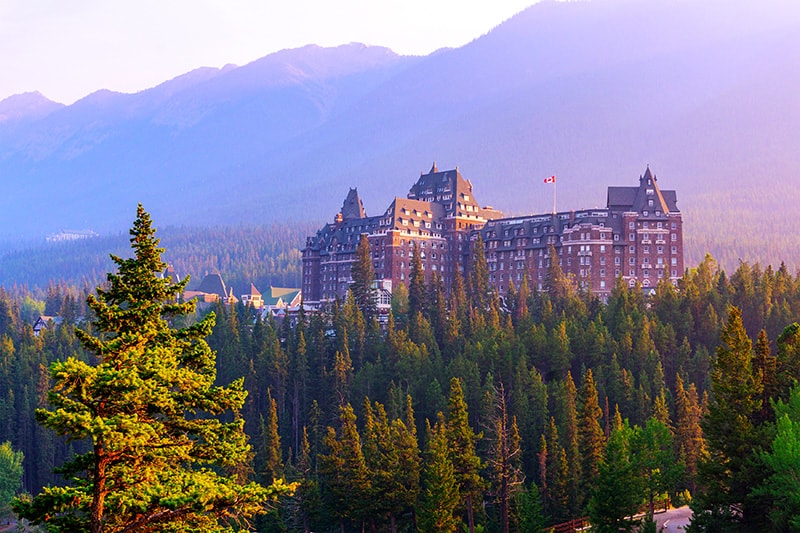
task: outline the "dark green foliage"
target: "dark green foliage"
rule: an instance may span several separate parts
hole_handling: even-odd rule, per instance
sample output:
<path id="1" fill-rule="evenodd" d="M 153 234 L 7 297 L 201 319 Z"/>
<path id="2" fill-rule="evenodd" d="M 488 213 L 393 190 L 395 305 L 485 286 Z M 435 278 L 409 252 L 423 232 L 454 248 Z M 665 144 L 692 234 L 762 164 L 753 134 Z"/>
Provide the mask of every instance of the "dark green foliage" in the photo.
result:
<path id="1" fill-rule="evenodd" d="M 240 412 L 253 443 L 253 459 L 235 470 L 239 476 L 267 474 L 267 465 L 281 463 L 288 478 L 301 482 L 297 493 L 265 528 L 330 530 L 339 522 L 352 529 L 421 529 L 422 496 L 410 504 L 430 455 L 418 455 L 416 429 L 445 411 L 445 430 L 453 421 L 472 442 L 472 459 L 453 471 L 472 497 L 475 528 L 500 529 L 497 483 L 482 482 L 493 478 L 493 383 L 505 384 L 509 425 L 515 416 L 521 441 L 521 471 L 528 483 L 534 481 L 548 525 L 583 515 L 587 498 L 599 481 L 589 481 L 611 428 L 630 420 L 629 427 L 641 439 L 652 417 L 673 430 L 674 463 L 686 469 L 671 489 L 655 483 L 661 468 L 649 468 L 656 494 L 689 488 L 699 509 L 716 485 L 698 482 L 696 466 L 709 453 L 700 423 L 706 406 L 718 400 L 711 368 L 719 365 L 720 334 L 730 305 L 748 300 L 737 343 L 758 334 L 751 348 L 751 375 L 762 383 L 752 415 L 752 437 L 743 440 L 729 429 L 716 430 L 730 442 L 741 439 L 742 450 L 758 443 L 768 452 L 774 415 L 769 400 L 788 401 L 790 386 L 800 373 L 800 327 L 791 324 L 800 313 L 800 282 L 783 266 L 776 270 L 740 263 L 741 270 L 728 277 L 710 255 L 687 273 L 676 288 L 664 282 L 646 299 L 639 288 L 617 283 L 606 305 L 573 288 L 569 279 L 559 279 L 555 260 L 552 291 L 522 295 L 532 280 L 525 280 L 506 292 L 503 309 L 492 291 L 472 290 L 482 283 L 472 275 L 467 284 L 456 271 L 452 287 L 443 286 L 438 275 L 414 285 L 413 314 L 405 287 L 394 290 L 393 313 L 385 329 L 365 318 L 354 295 L 319 314 L 312 312 L 293 321 L 256 320 L 244 306 L 215 306 L 217 324 L 208 342 L 217 353 L 216 386 L 226 386 L 242 375 L 248 396 Z M 55 282 L 46 290 L 16 286 L 0 292 L 0 316 L 5 329 L 0 335 L 0 430 L 25 457 L 25 489 L 35 492 L 43 485 L 60 482 L 51 469 L 76 454 L 89 452 L 83 441 L 67 441 L 36 425 L 33 416 L 50 386 L 47 365 L 73 357 L 87 362 L 91 356 L 78 343 L 71 328 L 91 312 L 82 302 L 88 289 Z M 323 444 L 329 426 L 342 446 L 347 425 L 351 443 L 358 434 L 368 472 L 361 487 L 370 496 L 344 498 L 334 506 L 335 475 L 322 458 L 335 454 Z M 769 472 L 755 451 L 740 465 L 750 487 L 743 498 L 746 509 L 765 508 L 758 525 L 765 527 L 774 495 L 752 492 Z M 28 318 L 40 309 L 63 316 L 65 323 L 33 337 Z M 524 527 L 525 496 L 510 497 L 509 527 Z M 451 379 L 458 380 L 462 407 L 449 410 Z M 462 494 L 454 512 L 465 529 L 468 524 L 467 501 Z M 187 328 L 204 316 L 173 317 L 173 328 Z M 340 406 L 353 405 L 354 422 L 342 424 Z M 721 494 L 735 478 L 730 473 L 714 478 Z M 736 378 L 731 383 L 741 390 L 750 381 Z M 415 412 L 407 410 L 408 396 L 413 397 Z M 641 486 L 640 505 L 650 499 Z M 238 246 L 248 250 L 252 243 L 244 238 Z M 580 376 L 580 392 L 571 377 Z M 231 265 L 231 254 L 220 263 Z M 448 454 L 452 467 L 458 458 Z"/>
<path id="2" fill-rule="evenodd" d="M 90 440 L 91 451 L 72 458 L 60 470 L 69 476 L 71 485 L 46 487 L 38 496 L 16 500 L 15 509 L 22 517 L 58 530 L 103 532 L 159 528 L 222 530 L 232 521 L 243 521 L 260 512 L 265 501 L 286 490 L 280 483 L 268 490 L 255 483 L 248 484 L 216 468 L 232 473 L 247 460 L 249 449 L 239 412 L 246 396 L 241 379 L 227 387 L 215 387 L 215 357 L 205 340 L 213 325 L 214 315 L 184 329 L 172 329 L 170 319 L 192 312 L 195 304 L 175 302 L 186 282 L 174 283 L 157 275 L 165 268 L 149 217 L 140 205 L 130 235 L 134 258 L 112 257 L 118 272 L 108 274 L 108 285 L 87 298 L 94 317 L 90 329 L 75 329 L 83 348 L 94 356 L 94 365 L 72 358 L 52 363 L 49 370 L 54 386 L 46 393 L 50 409 L 38 408 L 35 418 L 44 426 L 71 440 Z M 228 423 L 216 418 L 224 413 L 232 418 Z"/>
<path id="3" fill-rule="evenodd" d="M 777 421 L 776 434 L 768 450 L 762 453 L 761 457 L 769 473 L 760 491 L 775 502 L 770 514 L 771 521 L 777 529 L 788 531 L 800 531 L 800 388 L 794 386 L 787 402 L 778 401 L 773 405 Z"/>
<path id="4" fill-rule="evenodd" d="M 634 445 L 635 431 L 626 422 L 612 430 L 603 457 L 598 464 L 598 471 L 596 482 L 592 485 L 588 507 L 588 514 L 594 530 L 602 532 L 634 531 L 640 521 L 634 517 L 642 500 L 642 485 L 634 458 Z"/>
<path id="5" fill-rule="evenodd" d="M 721 332 L 721 343 L 717 350 L 711 374 L 711 401 L 702 423 L 709 454 L 699 465 L 699 480 L 700 490 L 693 504 L 697 526 L 709 530 L 716 528 L 759 527 L 765 510 L 761 504 L 752 500 L 750 490 L 763 481 L 763 468 L 756 464 L 759 449 L 765 443 L 766 429 L 758 423 L 761 410 L 762 378 L 753 368 L 752 343 L 745 332 L 741 311 L 731 306 L 727 323 Z"/>
<path id="6" fill-rule="evenodd" d="M 461 498 L 458 484 L 448 448 L 446 422 L 440 412 L 436 423 L 432 429 L 429 425 L 425 453 L 425 461 L 422 473 L 422 490 L 418 507 L 418 531 L 422 532 L 451 533 L 458 531 L 461 520 L 456 516 L 455 512 Z"/>
<path id="7" fill-rule="evenodd" d="M 375 296 L 376 290 L 373 284 L 375 280 L 375 276 L 369 242 L 367 233 L 361 234 L 359 243 L 356 249 L 356 258 L 352 265 L 351 272 L 352 282 L 350 286 L 356 304 L 363 314 L 368 321 L 375 315 L 376 309 L 376 305 Z"/>
<path id="8" fill-rule="evenodd" d="M 23 456 L 22 452 L 13 450 L 9 441 L 0 444 L 0 518 L 5 518 L 10 513 L 10 504 L 12 499 L 22 486 L 23 465 Z"/>

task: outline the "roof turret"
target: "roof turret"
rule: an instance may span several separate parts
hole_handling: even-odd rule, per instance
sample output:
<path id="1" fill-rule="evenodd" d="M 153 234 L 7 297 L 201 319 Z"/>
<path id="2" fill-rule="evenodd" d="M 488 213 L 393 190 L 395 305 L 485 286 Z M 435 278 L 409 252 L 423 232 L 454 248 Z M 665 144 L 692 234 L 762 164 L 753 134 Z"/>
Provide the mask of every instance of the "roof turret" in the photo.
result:
<path id="1" fill-rule="evenodd" d="M 344 201 L 341 211 L 342 219 L 345 220 L 351 220 L 365 218 L 366 214 L 364 207 L 356 188 L 351 188 L 349 191 L 347 196 Z"/>

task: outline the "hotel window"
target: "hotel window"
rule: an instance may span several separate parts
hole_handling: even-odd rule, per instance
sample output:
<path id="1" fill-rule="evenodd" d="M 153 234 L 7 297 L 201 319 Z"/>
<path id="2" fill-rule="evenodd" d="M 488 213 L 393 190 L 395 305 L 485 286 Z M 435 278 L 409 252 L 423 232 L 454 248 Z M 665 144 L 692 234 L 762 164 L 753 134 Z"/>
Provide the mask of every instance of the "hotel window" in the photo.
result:
<path id="1" fill-rule="evenodd" d="M 629 239 L 630 241 L 634 241 L 635 239 L 635 235 L 634 233 L 630 233 L 629 235 Z"/>

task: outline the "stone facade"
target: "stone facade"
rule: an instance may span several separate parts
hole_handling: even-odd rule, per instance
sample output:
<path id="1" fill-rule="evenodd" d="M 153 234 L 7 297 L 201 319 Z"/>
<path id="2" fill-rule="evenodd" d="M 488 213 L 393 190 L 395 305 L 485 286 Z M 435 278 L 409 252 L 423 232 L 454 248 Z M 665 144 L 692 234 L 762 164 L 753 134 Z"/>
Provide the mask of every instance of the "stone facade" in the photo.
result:
<path id="1" fill-rule="evenodd" d="M 564 272 L 575 280 L 578 286 L 605 300 L 619 276 L 632 286 L 638 282 L 646 289 L 653 288 L 663 278 L 675 283 L 683 273 L 682 222 L 674 191 L 662 191 L 649 167 L 639 179 L 639 186 L 609 188 L 606 208 L 507 218 L 491 207 L 481 207 L 474 198 L 472 183 L 462 177 L 458 169 L 439 172 L 435 164 L 427 174 L 422 174 L 405 198 L 396 197 L 382 215 L 367 217 L 356 189 L 351 188 L 336 218 L 308 239 L 303 254 L 303 299 L 306 304 L 316 305 L 344 297 L 351 281 L 350 273 L 361 233 L 368 235 L 377 282 L 381 295 L 390 294 L 391 287 L 408 283 L 413 246 L 417 246 L 426 275 L 439 274 L 448 288 L 457 269 L 466 277 L 471 247 L 481 238 L 490 272 L 490 281 L 502 297 L 512 281 L 518 288 L 527 273 L 529 288 L 543 290 L 553 250 Z"/>

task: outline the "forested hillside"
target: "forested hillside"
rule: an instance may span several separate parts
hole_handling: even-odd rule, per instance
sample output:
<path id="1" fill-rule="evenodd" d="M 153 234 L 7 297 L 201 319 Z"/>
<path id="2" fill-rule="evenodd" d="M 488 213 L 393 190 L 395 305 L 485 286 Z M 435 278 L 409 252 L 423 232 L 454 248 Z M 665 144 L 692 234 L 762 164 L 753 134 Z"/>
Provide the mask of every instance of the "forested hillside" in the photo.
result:
<path id="1" fill-rule="evenodd" d="M 425 284 L 417 261 L 409 290 L 396 290 L 389 326 L 382 330 L 371 317 L 372 309 L 351 298 L 318 315 L 302 316 L 297 324 L 255 321 L 248 308 L 216 306 L 216 326 L 208 342 L 217 352 L 217 381 L 224 385 L 243 375 L 249 395 L 243 411 L 254 454 L 248 469 L 252 478 L 266 484 L 281 476 L 301 483 L 294 496 L 259 524 L 262 530 L 389 530 L 478 527 L 491 531 L 532 529 L 589 513 L 595 523 L 619 524 L 629 510 L 667 495 L 684 502 L 694 495 L 713 520 L 732 503 L 713 491 L 729 486 L 765 487 L 754 513 L 749 492 L 739 489 L 749 523 L 765 525 L 780 508 L 768 481 L 775 468 L 741 466 L 761 460 L 758 450 L 770 451 L 774 425 L 770 399 L 788 401 L 790 384 L 800 375 L 797 325 L 789 327 L 800 313 L 800 278 L 786 269 L 744 263 L 728 276 L 710 255 L 685 275 L 677 289 L 665 283 L 646 301 L 639 290 L 619 284 L 606 304 L 576 291 L 556 266 L 550 273 L 546 293 L 530 293 L 524 284 L 502 303 L 489 291 L 480 269 L 446 294 L 438 281 Z M 63 442 L 34 423 L 33 410 L 42 404 L 48 386 L 47 364 L 71 355 L 86 359 L 71 329 L 88 314 L 80 290 L 54 285 L 43 302 L 48 312 L 60 311 L 66 322 L 35 337 L 20 313 L 36 296 L 0 292 L 0 430 L 25 457 L 24 487 L 31 492 L 58 479 L 51 470 L 85 444 Z M 723 447 L 725 411 L 736 408 L 722 377 L 735 376 L 734 390 L 749 382 L 738 449 Z M 729 464 L 733 479 L 715 474 L 714 464 Z"/>
<path id="2" fill-rule="evenodd" d="M 301 274 L 301 251 L 307 237 L 317 230 L 321 223 L 309 222 L 278 223 L 256 226 L 168 227 L 158 232 L 167 251 L 164 256 L 165 261 L 174 266 L 179 277 L 191 276 L 190 288 L 196 287 L 207 273 L 220 273 L 228 286 L 232 286 L 237 294 L 249 289 L 251 281 L 262 291 L 271 286 L 299 287 Z M 0 249 L 0 286 L 6 287 L 9 292 L 22 294 L 28 291 L 42 300 L 50 285 L 73 285 L 77 287 L 93 287 L 102 282 L 113 265 L 108 253 L 125 255 L 128 248 L 127 237 L 121 233 L 117 235 L 72 241 L 9 246 L 5 252 Z"/>

